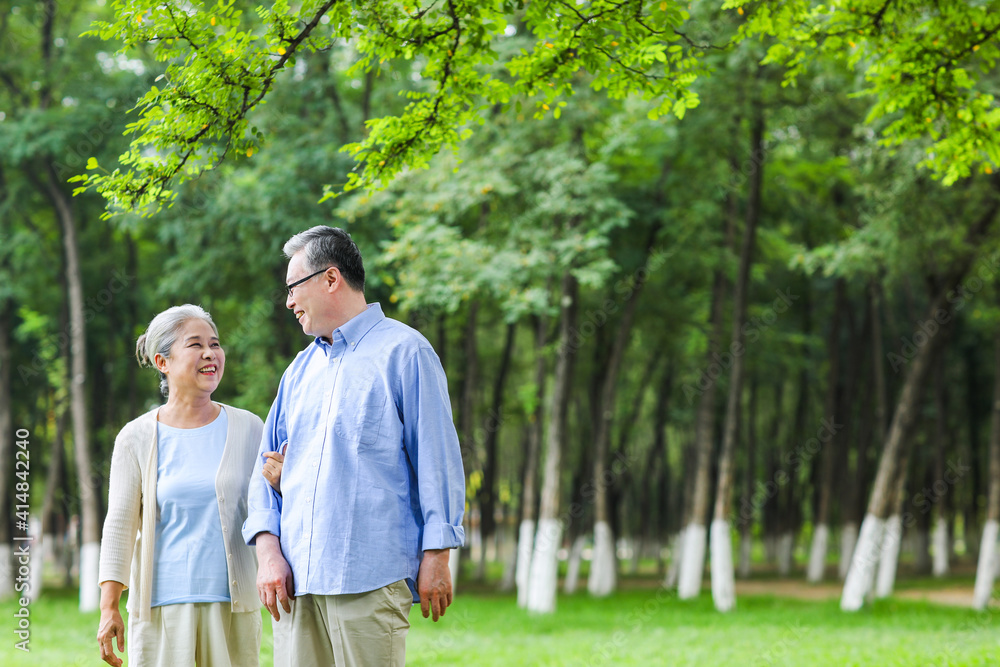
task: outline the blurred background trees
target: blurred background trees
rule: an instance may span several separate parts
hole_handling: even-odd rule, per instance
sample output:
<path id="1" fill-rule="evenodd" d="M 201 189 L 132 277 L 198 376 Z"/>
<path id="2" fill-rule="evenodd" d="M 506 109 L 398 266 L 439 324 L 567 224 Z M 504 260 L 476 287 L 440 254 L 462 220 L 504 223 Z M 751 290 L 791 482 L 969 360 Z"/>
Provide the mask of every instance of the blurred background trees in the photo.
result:
<path id="1" fill-rule="evenodd" d="M 951 564 L 980 568 L 977 604 L 991 597 L 1000 507 L 995 406 L 998 247 L 993 25 L 970 14 L 933 10 L 925 33 L 906 32 L 906 17 L 855 3 L 864 20 L 851 26 L 860 50 L 892 39 L 909 54 L 948 49 L 945 74 L 931 82 L 891 58 L 842 56 L 833 41 L 814 53 L 808 42 L 827 29 L 795 2 L 766 22 L 768 2 L 751 12 L 694 2 L 689 21 L 671 3 L 644 3 L 684 36 L 676 41 L 702 77 L 683 80 L 676 99 L 701 101 L 678 119 L 660 99 L 606 94 L 609 73 L 559 67 L 544 72 L 575 90 L 538 94 L 539 61 L 525 61 L 532 86 L 504 88 L 510 99 L 481 98 L 473 115 L 456 106 L 441 132 L 474 128 L 471 137 L 437 153 L 448 137 L 434 139 L 380 191 L 360 189 L 316 203 L 371 167 L 372 147 L 359 165 L 341 146 L 368 141 L 378 120 L 408 113 L 408 99 L 434 100 L 442 79 L 430 63 L 448 50 L 402 53 L 357 68 L 370 51 L 358 35 L 317 42 L 274 73 L 265 101 L 246 115 L 259 134 L 206 140 L 205 151 L 231 151 L 212 170 L 171 184 L 177 199 L 154 215 L 101 216 L 109 203 L 91 189 L 73 198 L 71 176 L 110 173 L 129 146 L 122 133 L 138 116 L 129 112 L 172 63 L 157 42 L 116 54 L 119 44 L 81 35 L 94 20 L 119 22 L 133 3 L 9 3 L 0 8 L 0 42 L 19 55 L 0 64 L 0 485 L 2 545 L 15 533 L 13 432 L 31 430 L 31 512 L 46 555 L 47 582 L 81 582 L 81 606 L 96 604 L 95 559 L 114 437 L 123 424 L 159 402 L 156 378 L 133 361 L 134 340 L 154 315 L 171 304 L 199 303 L 215 316 L 230 363 L 216 398 L 265 415 L 283 369 L 307 340 L 284 307 L 282 242 L 316 223 L 343 226 L 359 244 L 368 268 L 367 296 L 432 341 L 446 369 L 466 467 L 468 539 L 458 581 L 517 588 L 520 603 L 538 612 L 555 610 L 557 581 L 571 592 L 586 575 L 590 595 L 609 595 L 624 576 L 656 577 L 685 597 L 697 595 L 709 571 L 717 608 L 733 608 L 733 574 L 848 580 L 842 606 L 855 609 L 869 592 L 888 595 L 895 572 L 946 574 Z M 510 3 L 507 23 L 494 27 L 499 64 L 471 55 L 461 70 L 506 81 L 502 66 L 521 52 L 545 55 L 546 23 Z M 0 595 L 13 591 L 9 557 L 0 550 Z M 936 112 L 915 129 L 918 95 Z M 650 37 L 621 31 L 623 44 L 635 47 Z"/>

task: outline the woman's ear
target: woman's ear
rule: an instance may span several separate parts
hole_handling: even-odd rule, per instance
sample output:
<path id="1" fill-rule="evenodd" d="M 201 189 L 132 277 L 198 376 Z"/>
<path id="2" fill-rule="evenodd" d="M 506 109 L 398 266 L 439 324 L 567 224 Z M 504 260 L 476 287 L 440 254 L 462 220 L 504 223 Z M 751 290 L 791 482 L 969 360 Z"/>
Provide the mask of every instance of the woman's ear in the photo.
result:
<path id="1" fill-rule="evenodd" d="M 167 361 L 165 357 L 160 353 L 156 353 L 154 356 L 153 361 L 156 368 L 162 373 L 166 372 L 167 365 Z"/>

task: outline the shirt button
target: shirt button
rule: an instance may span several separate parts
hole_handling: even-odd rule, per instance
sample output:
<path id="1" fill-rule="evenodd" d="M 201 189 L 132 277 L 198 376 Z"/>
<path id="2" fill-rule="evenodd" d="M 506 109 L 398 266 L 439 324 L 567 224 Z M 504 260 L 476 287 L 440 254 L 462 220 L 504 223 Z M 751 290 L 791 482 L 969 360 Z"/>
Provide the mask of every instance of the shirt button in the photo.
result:
<path id="1" fill-rule="evenodd" d="M 235 580 L 234 580 L 231 582 L 233 586 L 236 586 L 237 585 L 237 581 Z"/>
<path id="2" fill-rule="evenodd" d="M 223 525 L 222 530 L 224 533 L 227 532 L 227 528 L 228 527 L 224 526 Z"/>
<path id="3" fill-rule="evenodd" d="M 306 499 L 306 503 L 311 503 L 312 499 L 311 497 Z"/>
<path id="4" fill-rule="evenodd" d="M 220 503 L 224 502 L 224 497 L 219 495 L 218 500 Z"/>

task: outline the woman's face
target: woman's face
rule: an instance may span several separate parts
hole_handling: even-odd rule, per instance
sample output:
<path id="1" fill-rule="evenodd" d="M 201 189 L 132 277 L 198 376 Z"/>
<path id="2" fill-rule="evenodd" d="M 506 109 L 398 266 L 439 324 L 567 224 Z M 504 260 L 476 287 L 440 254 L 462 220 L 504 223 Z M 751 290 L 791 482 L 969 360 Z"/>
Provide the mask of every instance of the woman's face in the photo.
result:
<path id="1" fill-rule="evenodd" d="M 157 367 L 167 376 L 170 397 L 196 397 L 200 395 L 210 396 L 218 386 L 224 373 L 225 354 L 215 333 L 210 325 L 202 319 L 195 318 L 185 322 L 177 339 L 171 349 L 169 359 L 157 354 L 155 359 Z"/>

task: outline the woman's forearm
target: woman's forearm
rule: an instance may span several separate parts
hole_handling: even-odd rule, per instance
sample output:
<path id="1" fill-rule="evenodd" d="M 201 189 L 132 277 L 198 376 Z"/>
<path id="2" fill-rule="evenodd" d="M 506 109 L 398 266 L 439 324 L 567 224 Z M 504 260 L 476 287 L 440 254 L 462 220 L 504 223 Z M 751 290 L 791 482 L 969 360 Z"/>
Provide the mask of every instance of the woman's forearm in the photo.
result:
<path id="1" fill-rule="evenodd" d="M 100 609 L 118 609 L 120 604 L 121 595 L 126 586 L 120 582 L 108 580 L 101 583 L 101 590 Z"/>

